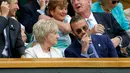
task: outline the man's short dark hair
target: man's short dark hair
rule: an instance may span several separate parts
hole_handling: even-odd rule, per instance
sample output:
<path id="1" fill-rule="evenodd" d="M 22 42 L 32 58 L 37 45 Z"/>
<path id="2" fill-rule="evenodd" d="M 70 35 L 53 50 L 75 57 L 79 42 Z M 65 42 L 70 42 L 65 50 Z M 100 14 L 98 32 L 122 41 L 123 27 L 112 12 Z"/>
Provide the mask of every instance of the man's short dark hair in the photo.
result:
<path id="1" fill-rule="evenodd" d="M 84 19 L 85 21 L 85 18 L 77 14 L 76 15 L 72 17 L 71 21 L 70 21 L 70 26 L 73 32 L 73 29 L 71 24 L 73 24 L 74 23 L 79 21 L 80 20 Z"/>
<path id="2" fill-rule="evenodd" d="M 85 19 L 83 17 L 77 14 L 78 15 L 73 16 L 70 22 L 70 24 L 77 22 L 80 20 Z"/>

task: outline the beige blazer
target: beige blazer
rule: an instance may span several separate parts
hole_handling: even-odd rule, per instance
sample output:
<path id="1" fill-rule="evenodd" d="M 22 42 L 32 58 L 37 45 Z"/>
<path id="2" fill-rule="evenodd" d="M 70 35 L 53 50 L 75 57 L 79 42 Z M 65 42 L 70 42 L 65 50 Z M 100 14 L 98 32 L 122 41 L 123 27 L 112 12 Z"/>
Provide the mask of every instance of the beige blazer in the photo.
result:
<path id="1" fill-rule="evenodd" d="M 59 49 L 51 47 L 50 50 L 51 51 L 47 53 L 43 51 L 40 45 L 41 44 L 38 44 L 33 47 L 29 48 L 25 50 L 25 54 L 21 57 L 30 58 L 62 58 L 63 57 L 62 53 Z"/>

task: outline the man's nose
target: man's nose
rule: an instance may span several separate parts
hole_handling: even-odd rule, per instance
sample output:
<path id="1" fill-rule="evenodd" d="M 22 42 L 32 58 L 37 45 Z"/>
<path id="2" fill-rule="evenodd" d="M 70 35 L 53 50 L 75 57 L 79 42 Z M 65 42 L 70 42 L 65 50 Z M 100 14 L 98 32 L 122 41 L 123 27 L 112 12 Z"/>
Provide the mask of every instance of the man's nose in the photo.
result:
<path id="1" fill-rule="evenodd" d="M 19 11 L 19 6 L 17 4 L 17 8 Z"/>

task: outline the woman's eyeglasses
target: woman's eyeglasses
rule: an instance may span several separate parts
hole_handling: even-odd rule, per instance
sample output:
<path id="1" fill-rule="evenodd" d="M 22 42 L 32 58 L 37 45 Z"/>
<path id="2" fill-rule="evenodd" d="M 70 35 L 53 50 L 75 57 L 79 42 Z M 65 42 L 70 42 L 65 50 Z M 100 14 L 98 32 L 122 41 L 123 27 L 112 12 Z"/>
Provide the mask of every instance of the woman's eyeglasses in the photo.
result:
<path id="1" fill-rule="evenodd" d="M 115 4 L 119 2 L 120 1 L 112 1 L 112 4 Z"/>
<path id="2" fill-rule="evenodd" d="M 79 34 L 83 31 L 84 31 L 88 30 L 88 26 L 86 25 L 81 28 L 76 29 L 76 33 Z"/>

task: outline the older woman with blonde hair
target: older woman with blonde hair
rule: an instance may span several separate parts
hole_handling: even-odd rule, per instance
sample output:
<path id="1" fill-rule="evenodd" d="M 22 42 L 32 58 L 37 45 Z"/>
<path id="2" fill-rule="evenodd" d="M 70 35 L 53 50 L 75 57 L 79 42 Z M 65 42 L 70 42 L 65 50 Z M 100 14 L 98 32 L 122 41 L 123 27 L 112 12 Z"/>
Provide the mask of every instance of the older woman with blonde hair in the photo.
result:
<path id="1" fill-rule="evenodd" d="M 57 44 L 57 40 L 59 36 L 58 33 L 58 27 L 56 23 L 54 22 L 56 21 L 50 20 L 42 20 L 44 19 L 40 20 L 33 26 L 33 33 L 35 37 L 38 44 L 37 43 L 34 47 L 26 49 L 25 52 L 24 57 L 27 58 L 60 58 L 64 57 L 62 55 L 62 53 L 59 49 L 52 47 L 54 44 Z"/>

